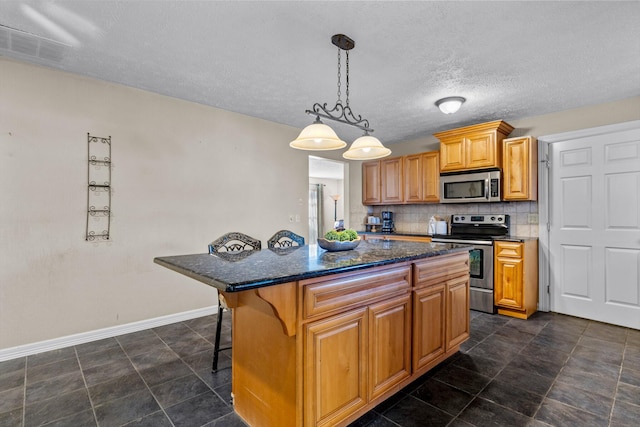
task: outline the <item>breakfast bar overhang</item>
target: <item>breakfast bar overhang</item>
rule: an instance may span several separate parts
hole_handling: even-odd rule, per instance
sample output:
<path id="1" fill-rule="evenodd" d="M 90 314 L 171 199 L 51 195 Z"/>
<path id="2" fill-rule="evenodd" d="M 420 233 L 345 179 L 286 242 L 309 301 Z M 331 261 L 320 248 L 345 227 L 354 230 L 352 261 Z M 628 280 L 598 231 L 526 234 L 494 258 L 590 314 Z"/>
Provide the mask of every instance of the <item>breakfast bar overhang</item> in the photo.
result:
<path id="1" fill-rule="evenodd" d="M 353 421 L 458 351 L 459 347 L 469 336 L 469 245 L 372 240 L 362 242 L 356 249 L 342 252 L 328 252 L 314 245 L 240 253 L 179 255 L 154 258 L 155 263 L 219 289 L 232 309 L 232 391 L 235 411 L 251 426 L 343 426 Z"/>

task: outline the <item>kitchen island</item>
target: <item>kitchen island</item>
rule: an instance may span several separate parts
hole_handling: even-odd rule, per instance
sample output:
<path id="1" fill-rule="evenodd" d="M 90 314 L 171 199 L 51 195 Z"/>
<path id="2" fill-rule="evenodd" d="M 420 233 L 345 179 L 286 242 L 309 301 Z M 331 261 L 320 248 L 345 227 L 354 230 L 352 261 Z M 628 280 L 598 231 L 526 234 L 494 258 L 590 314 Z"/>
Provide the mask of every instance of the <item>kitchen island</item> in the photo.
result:
<path id="1" fill-rule="evenodd" d="M 201 254 L 159 257 L 154 262 L 217 288 L 224 296 L 232 310 L 232 386 L 235 411 L 251 426 L 343 426 L 353 421 L 456 352 L 469 335 L 469 247 L 464 245 L 390 241 L 364 241 L 353 251 L 327 252 L 314 245 L 281 249 L 268 249 L 242 254 Z"/>

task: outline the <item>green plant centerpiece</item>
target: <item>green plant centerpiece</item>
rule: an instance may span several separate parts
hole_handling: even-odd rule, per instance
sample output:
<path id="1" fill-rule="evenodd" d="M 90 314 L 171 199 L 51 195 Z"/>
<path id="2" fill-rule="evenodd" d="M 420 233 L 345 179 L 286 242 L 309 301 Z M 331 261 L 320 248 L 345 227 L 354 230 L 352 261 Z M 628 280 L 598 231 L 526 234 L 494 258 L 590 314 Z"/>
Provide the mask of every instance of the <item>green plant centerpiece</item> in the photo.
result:
<path id="1" fill-rule="evenodd" d="M 318 238 L 318 245 L 322 248 L 329 251 L 342 251 L 351 250 L 358 246 L 361 240 L 356 231 L 352 229 L 346 229 L 341 231 L 333 230 L 328 231 L 323 238 Z"/>

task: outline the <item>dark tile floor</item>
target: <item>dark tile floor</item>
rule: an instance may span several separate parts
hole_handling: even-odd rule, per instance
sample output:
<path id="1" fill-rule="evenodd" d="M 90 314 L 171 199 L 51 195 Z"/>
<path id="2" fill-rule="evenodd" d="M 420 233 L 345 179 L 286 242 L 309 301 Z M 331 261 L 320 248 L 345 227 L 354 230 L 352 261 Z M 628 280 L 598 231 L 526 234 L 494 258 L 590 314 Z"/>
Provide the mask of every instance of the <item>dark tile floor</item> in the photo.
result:
<path id="1" fill-rule="evenodd" d="M 354 423 L 353 427 L 432 426 L 638 426 L 640 417 L 640 332 L 553 313 L 538 313 L 527 321 L 472 312 L 471 336 L 459 353 Z M 228 354 L 221 357 L 220 370 L 213 375 L 210 370 L 215 318 L 210 316 L 0 363 L 0 426 L 177 426 L 246 426 L 234 413 L 230 401 L 231 361 Z M 223 328 L 228 343 L 230 329 L 228 323 Z"/>

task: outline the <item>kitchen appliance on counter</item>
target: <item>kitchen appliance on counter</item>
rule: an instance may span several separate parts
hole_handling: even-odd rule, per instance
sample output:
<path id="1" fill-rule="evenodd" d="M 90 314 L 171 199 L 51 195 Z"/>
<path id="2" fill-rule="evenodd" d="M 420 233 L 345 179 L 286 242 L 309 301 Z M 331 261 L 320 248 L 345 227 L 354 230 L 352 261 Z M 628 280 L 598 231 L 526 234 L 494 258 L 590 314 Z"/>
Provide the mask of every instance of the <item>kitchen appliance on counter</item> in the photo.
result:
<path id="1" fill-rule="evenodd" d="M 494 300 L 494 241 L 509 235 L 510 225 L 510 216 L 503 214 L 455 214 L 451 216 L 450 235 L 434 235 L 432 241 L 444 243 L 460 243 L 470 245 L 474 248 L 470 251 L 470 309 L 490 313 L 495 313 Z"/>
<path id="2" fill-rule="evenodd" d="M 391 233 L 395 231 L 395 229 L 393 217 L 393 212 L 387 211 L 383 211 L 382 213 L 381 211 L 382 224 L 381 231 L 384 233 Z"/>
<path id="3" fill-rule="evenodd" d="M 501 184 L 500 180 L 501 176 L 501 170 L 496 168 L 473 171 L 443 173 L 440 176 L 440 203 L 447 203 L 498 202 L 501 200 Z"/>
<path id="4" fill-rule="evenodd" d="M 377 232 L 380 230 L 381 226 L 381 222 L 380 217 L 372 216 L 368 216 L 365 225 L 365 231 L 368 232 Z"/>

